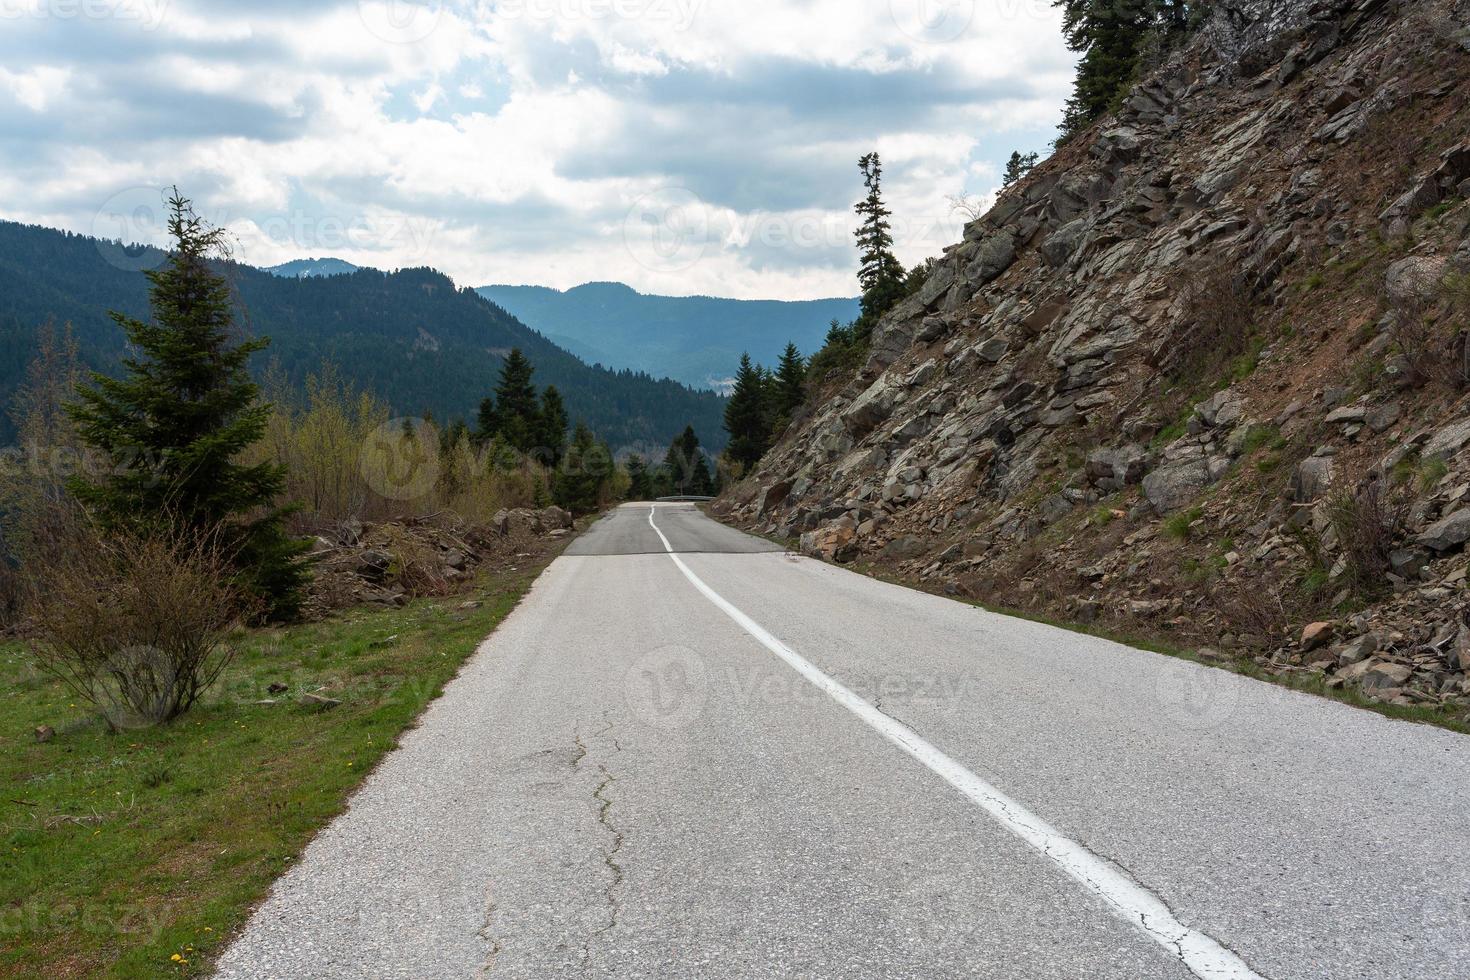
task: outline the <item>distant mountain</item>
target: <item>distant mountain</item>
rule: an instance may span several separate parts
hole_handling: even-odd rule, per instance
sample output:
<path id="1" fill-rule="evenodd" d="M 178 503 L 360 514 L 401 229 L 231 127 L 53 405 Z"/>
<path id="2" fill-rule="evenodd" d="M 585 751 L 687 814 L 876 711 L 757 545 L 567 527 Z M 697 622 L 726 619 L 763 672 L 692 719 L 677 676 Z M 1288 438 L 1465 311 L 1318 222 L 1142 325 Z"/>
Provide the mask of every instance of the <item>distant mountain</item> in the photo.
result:
<path id="1" fill-rule="evenodd" d="M 722 428 L 723 399 L 714 394 L 628 370 L 617 371 L 588 366 L 473 291 L 428 268 L 385 273 L 369 269 L 325 277 L 283 277 L 252 267 L 230 264 L 224 269 L 238 296 L 241 323 L 253 334 L 270 336 L 272 345 L 251 365 L 258 374 L 274 361 L 298 386 L 326 360 L 337 364 L 344 376 L 388 401 L 398 414 L 409 416 L 431 411 L 437 419 L 473 419 L 480 400 L 494 388 L 504 356 L 518 346 L 535 365 L 537 386 L 555 384 L 563 393 L 572 421 L 582 419 L 616 448 L 633 445 L 660 453 L 685 426 L 692 423 L 705 446 L 718 451 L 727 440 Z M 73 324 L 87 364 L 106 373 L 116 371 L 123 351 L 124 335 L 106 314 L 109 309 L 148 318 L 148 280 L 138 269 L 157 267 L 164 257 L 155 250 L 123 246 L 61 231 L 0 221 L 0 436 L 11 436 L 10 421 L 3 413 L 33 354 L 36 328 L 49 318 Z"/>
<path id="2" fill-rule="evenodd" d="M 741 353 L 748 351 L 754 360 L 772 367 L 787 343 L 792 341 L 807 356 L 820 348 L 833 318 L 845 323 L 858 316 L 858 299 L 828 299 L 808 301 L 740 300 L 701 296 L 683 297 L 644 295 L 620 283 L 596 282 L 562 291 L 545 287 L 494 285 L 477 290 L 514 316 L 587 362 L 663 375 L 696 387 L 716 388 L 733 375 Z"/>
<path id="3" fill-rule="evenodd" d="M 325 257 L 320 259 L 313 258 L 293 260 L 279 265 L 268 267 L 264 270 L 278 276 L 293 278 L 318 277 L 350 274 L 358 270 L 358 266 L 337 258 Z"/>

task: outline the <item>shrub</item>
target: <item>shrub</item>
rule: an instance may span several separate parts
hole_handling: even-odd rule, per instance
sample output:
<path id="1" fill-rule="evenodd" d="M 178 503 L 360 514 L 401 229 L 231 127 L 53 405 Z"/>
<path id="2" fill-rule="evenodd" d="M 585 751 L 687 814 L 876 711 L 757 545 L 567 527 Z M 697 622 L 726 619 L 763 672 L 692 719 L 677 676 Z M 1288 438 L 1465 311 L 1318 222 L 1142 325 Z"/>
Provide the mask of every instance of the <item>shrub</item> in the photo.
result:
<path id="1" fill-rule="evenodd" d="M 123 531 L 107 534 L 77 515 L 60 547 L 33 559 L 26 568 L 34 635 L 29 647 L 39 667 L 67 685 L 81 699 L 95 706 L 114 729 L 163 724 L 190 709 L 230 661 L 234 651 L 224 638 L 240 617 L 254 610 L 233 573 L 233 555 L 221 543 L 221 535 L 188 528 L 176 521 L 159 527 L 147 537 Z"/>
<path id="2" fill-rule="evenodd" d="M 1256 331 L 1254 316 L 1255 293 L 1247 279 L 1230 267 L 1221 266 L 1181 282 L 1181 296 L 1183 327 L 1157 352 L 1155 365 L 1177 381 L 1198 381 L 1219 376 L 1227 370 L 1231 378 L 1253 372 L 1260 347 L 1255 339 Z"/>
<path id="3" fill-rule="evenodd" d="M 1187 511 L 1176 513 L 1165 520 L 1162 530 L 1166 537 L 1176 540 L 1183 541 L 1188 539 L 1191 535 L 1191 525 L 1203 516 L 1202 508 L 1197 507 Z"/>
<path id="4" fill-rule="evenodd" d="M 1389 584 L 1390 555 L 1405 526 L 1408 509 L 1406 498 L 1390 489 L 1383 480 L 1366 481 L 1356 492 L 1344 490 L 1334 493 L 1327 501 L 1328 518 L 1342 549 L 1351 585 L 1358 596 L 1371 597 L 1387 592 Z"/>

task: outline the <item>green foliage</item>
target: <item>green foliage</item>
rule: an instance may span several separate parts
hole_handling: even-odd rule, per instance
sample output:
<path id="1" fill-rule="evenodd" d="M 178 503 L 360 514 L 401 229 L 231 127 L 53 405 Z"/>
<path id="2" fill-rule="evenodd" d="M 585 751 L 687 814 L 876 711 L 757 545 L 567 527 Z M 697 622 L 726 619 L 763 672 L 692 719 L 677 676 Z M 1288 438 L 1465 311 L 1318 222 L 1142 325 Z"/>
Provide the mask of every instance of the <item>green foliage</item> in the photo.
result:
<path id="1" fill-rule="evenodd" d="M 904 297 L 906 272 L 893 251 L 894 241 L 888 219 L 892 213 L 883 202 L 881 189 L 882 165 L 878 154 L 873 152 L 862 156 L 859 165 L 868 194 L 854 208 L 861 220 L 855 235 L 860 252 L 859 283 L 862 289 L 861 312 L 853 327 L 860 336 L 868 336 L 883 314 Z"/>
<path id="2" fill-rule="evenodd" d="M 575 514 L 593 513 L 610 499 L 615 467 L 608 447 L 596 439 L 586 425 L 579 422 L 574 431 L 564 459 L 554 478 L 552 496 L 556 504 Z"/>
<path id="3" fill-rule="evenodd" d="M 783 430 L 805 399 L 806 387 L 807 365 L 795 344 L 789 342 L 782 354 L 773 379 L 773 410 L 777 420 L 775 430 Z"/>
<path id="4" fill-rule="evenodd" d="M 229 285 L 209 264 L 223 246 L 222 231 L 208 226 L 193 213 L 190 203 L 176 192 L 170 202 L 169 232 L 174 247 L 164 268 L 148 273 L 153 322 L 112 314 L 135 353 L 125 359 L 121 379 L 95 373 L 69 409 L 80 439 L 114 464 L 94 480 L 80 475 L 71 482 L 72 493 L 106 526 L 144 533 L 164 522 L 178 522 L 199 532 L 225 534 L 244 585 L 264 602 L 271 616 L 286 618 L 296 614 L 307 572 L 300 560 L 306 545 L 286 535 L 282 511 L 273 505 L 285 486 L 285 468 L 272 462 L 240 463 L 238 457 L 263 438 L 270 413 L 246 369 L 250 356 L 268 345 L 264 338 L 233 343 L 234 321 Z"/>
<path id="5" fill-rule="evenodd" d="M 631 501 L 642 501 L 651 499 L 654 495 L 652 475 L 643 457 L 633 453 L 625 460 L 624 467 L 628 480 L 627 499 Z"/>
<path id="6" fill-rule="evenodd" d="M 1002 187 L 1008 187 L 1026 175 L 1036 165 L 1039 156 L 1035 151 L 1023 155 L 1018 151 L 1013 151 L 1007 163 L 1002 176 Z"/>
<path id="7" fill-rule="evenodd" d="M 654 475 L 653 482 L 654 496 L 706 496 L 714 494 L 715 483 L 698 437 L 691 425 L 670 445 L 663 462 Z"/>
<path id="8" fill-rule="evenodd" d="M 762 369 L 753 365 L 748 355 L 742 355 L 732 391 L 725 410 L 724 427 L 730 438 L 725 454 L 728 459 L 747 471 L 758 462 L 770 445 L 770 418 L 771 408 L 767 381 Z"/>
<path id="9" fill-rule="evenodd" d="M 326 622 L 249 632 L 214 690 L 177 723 L 114 734 L 88 714 L 60 682 L 38 673 L 19 644 L 0 647 L 0 728 L 23 734 L 44 723 L 57 733 L 45 744 L 17 736 L 0 756 L 0 776 L 12 801 L 0 812 L 0 904 L 7 910 L 5 942 L 0 945 L 0 974 L 9 977 L 84 977 L 149 978 L 211 975 L 210 962 L 319 829 L 339 814 L 355 788 L 523 595 L 544 562 L 537 558 L 504 577 L 482 580 L 473 596 L 484 604 L 467 610 L 457 602 L 420 600 L 396 609 L 359 608 Z M 296 705 L 301 694 L 326 687 L 343 704 L 325 713 Z M 270 693 L 272 683 L 287 684 L 286 694 Z"/>
<path id="10" fill-rule="evenodd" d="M 1203 517 L 1203 509 L 1198 506 L 1189 510 L 1176 513 L 1165 520 L 1162 527 L 1162 532 L 1166 537 L 1180 541 L 1188 540 L 1192 532 L 1191 525 Z"/>
<path id="11" fill-rule="evenodd" d="M 1241 445 L 1242 450 L 1246 455 L 1264 447 L 1269 447 L 1276 450 L 1284 448 L 1287 444 L 1280 431 L 1278 426 L 1266 424 L 1257 424 L 1249 427 Z"/>

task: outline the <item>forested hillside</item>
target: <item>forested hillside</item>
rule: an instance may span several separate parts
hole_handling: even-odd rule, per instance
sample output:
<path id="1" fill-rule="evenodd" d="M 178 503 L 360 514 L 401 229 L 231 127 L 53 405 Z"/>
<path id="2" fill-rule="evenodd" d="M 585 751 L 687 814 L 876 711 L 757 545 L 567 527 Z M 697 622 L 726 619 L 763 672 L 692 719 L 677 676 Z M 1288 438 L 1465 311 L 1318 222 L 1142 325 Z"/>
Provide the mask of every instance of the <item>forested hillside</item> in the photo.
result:
<path id="1" fill-rule="evenodd" d="M 642 443 L 663 447 L 690 423 L 719 449 L 722 398 L 640 373 L 591 368 L 469 289 L 459 289 L 446 276 L 426 268 L 387 273 L 364 269 L 347 276 L 287 278 L 246 266 L 232 265 L 226 270 L 248 329 L 273 341 L 252 367 L 259 374 L 274 362 L 298 386 L 326 360 L 336 363 L 343 377 L 376 393 L 402 415 L 432 412 L 437 419 L 473 418 L 480 401 L 492 389 L 505 355 L 519 347 L 535 366 L 537 384 L 556 386 L 564 395 L 571 421 L 583 420 L 615 448 Z M 36 327 L 50 319 L 73 324 L 87 365 L 112 371 L 123 351 L 123 335 L 106 314 L 111 310 L 147 317 L 147 278 L 137 269 L 158 264 L 146 253 L 128 252 L 85 236 L 0 221 L 0 397 L 12 392 L 32 355 Z"/>

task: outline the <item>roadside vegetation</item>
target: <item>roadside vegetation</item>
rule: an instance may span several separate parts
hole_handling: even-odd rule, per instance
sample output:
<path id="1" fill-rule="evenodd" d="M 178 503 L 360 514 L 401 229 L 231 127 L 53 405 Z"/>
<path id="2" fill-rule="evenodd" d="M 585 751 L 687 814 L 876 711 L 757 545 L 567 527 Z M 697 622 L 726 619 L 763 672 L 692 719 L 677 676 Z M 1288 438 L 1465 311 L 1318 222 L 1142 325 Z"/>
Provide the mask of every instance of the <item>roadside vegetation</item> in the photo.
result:
<path id="1" fill-rule="evenodd" d="M 486 573 L 467 596 L 417 601 L 397 609 L 356 609 L 322 623 L 233 631 L 223 639 L 234 659 L 191 711 L 167 725 L 111 725 L 59 680 L 39 669 L 22 642 L 0 646 L 0 729 L 8 745 L 0 757 L 0 778 L 7 787 L 0 814 L 0 975 L 19 978 L 200 976 L 275 878 L 288 869 L 315 832 L 343 809 L 348 796 L 528 589 L 552 552 Z"/>

